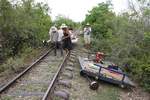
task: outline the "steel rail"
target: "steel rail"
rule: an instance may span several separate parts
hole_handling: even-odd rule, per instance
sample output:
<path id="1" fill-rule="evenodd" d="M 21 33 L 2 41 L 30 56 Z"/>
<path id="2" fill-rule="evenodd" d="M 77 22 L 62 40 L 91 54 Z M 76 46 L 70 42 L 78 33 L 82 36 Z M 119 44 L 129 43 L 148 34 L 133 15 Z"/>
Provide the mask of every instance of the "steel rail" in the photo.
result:
<path id="1" fill-rule="evenodd" d="M 41 56 L 34 62 L 29 66 L 22 72 L 16 76 L 16 77 L 11 80 L 1 88 L 0 89 L 0 94 L 6 90 L 7 89 L 20 78 L 26 73 L 35 65 L 46 56 L 53 50 L 53 47 L 50 47 L 52 48 L 48 50 L 45 54 Z"/>
<path id="2" fill-rule="evenodd" d="M 42 99 L 43 100 L 50 100 L 50 95 L 52 91 L 54 85 L 57 80 L 58 77 L 61 71 L 64 66 L 64 64 L 65 64 L 67 59 L 69 55 L 69 52 L 68 52 L 62 62 L 59 66 L 59 67 L 57 71 L 50 84 L 45 94 Z"/>

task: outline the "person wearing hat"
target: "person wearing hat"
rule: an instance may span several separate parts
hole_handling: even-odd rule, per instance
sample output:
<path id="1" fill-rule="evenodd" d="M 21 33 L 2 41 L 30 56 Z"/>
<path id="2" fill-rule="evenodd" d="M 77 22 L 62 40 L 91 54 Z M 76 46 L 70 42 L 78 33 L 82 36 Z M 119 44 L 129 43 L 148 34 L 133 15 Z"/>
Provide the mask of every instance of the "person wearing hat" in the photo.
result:
<path id="1" fill-rule="evenodd" d="M 57 53 L 57 50 L 56 52 L 57 46 L 58 37 L 59 35 L 57 29 L 55 26 L 52 26 L 50 29 L 49 34 L 50 36 L 50 40 L 52 44 L 54 47 L 54 54 L 56 57 Z"/>
<path id="2" fill-rule="evenodd" d="M 63 23 L 60 27 L 60 28 L 65 29 L 63 28 L 67 28 L 67 25 Z"/>
<path id="3" fill-rule="evenodd" d="M 66 52 L 70 52 L 71 49 L 72 51 L 72 45 L 71 38 L 68 27 L 64 24 L 62 25 L 63 35 L 64 33 L 63 40 L 63 48 L 64 48 Z"/>
<path id="4" fill-rule="evenodd" d="M 64 28 L 65 24 L 62 24 L 58 30 L 58 48 L 60 49 L 62 57 L 63 55 L 63 44 L 62 39 L 64 35 L 63 33 L 63 29 L 61 28 Z"/>
<path id="5" fill-rule="evenodd" d="M 90 42 L 91 38 L 90 40 L 91 32 L 91 28 L 89 23 L 87 23 L 85 27 L 83 33 L 84 31 L 84 41 L 85 45 L 83 45 L 87 48 L 90 48 L 90 44 L 91 40 Z"/>

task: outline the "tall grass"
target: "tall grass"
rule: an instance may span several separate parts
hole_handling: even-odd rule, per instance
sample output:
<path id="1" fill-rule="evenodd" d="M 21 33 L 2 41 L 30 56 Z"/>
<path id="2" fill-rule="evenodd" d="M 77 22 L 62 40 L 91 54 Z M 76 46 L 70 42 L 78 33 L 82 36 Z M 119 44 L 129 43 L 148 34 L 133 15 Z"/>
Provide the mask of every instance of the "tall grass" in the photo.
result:
<path id="1" fill-rule="evenodd" d="M 21 52 L 17 55 L 15 57 L 11 57 L 6 60 L 1 66 L 0 64 L 0 74 L 3 72 L 7 72 L 5 71 L 10 72 L 14 72 L 15 73 L 23 69 L 30 63 L 35 59 L 38 57 L 36 56 L 39 56 L 41 52 L 41 49 L 35 49 L 30 47 L 25 49 L 24 48 L 24 52 L 22 49 L 22 52 Z"/>

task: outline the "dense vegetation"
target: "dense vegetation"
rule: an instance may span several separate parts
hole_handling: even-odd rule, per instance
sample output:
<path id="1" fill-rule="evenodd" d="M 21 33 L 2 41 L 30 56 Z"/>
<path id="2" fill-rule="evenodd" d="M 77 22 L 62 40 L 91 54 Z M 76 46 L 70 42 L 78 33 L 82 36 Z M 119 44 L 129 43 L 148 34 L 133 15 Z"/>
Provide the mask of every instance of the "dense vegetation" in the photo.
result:
<path id="1" fill-rule="evenodd" d="M 62 15 L 58 15 L 58 17 L 57 15 L 55 21 L 53 21 L 53 25 L 54 25 L 59 28 L 63 23 L 67 25 L 67 26 L 71 28 L 75 28 L 75 29 L 79 27 L 79 24 L 68 18 Z"/>
<path id="2" fill-rule="evenodd" d="M 49 30 L 52 25 L 56 25 L 58 28 L 63 23 L 73 28 L 78 26 L 78 24 L 77 24 L 70 19 L 59 15 L 53 23 L 49 15 L 50 9 L 47 4 L 43 3 L 37 3 L 36 4 L 34 0 L 0 0 L 0 73 L 5 71 L 8 70 L 15 72 L 26 65 L 26 63 L 35 58 L 39 55 L 41 51 L 40 47 L 42 46 L 42 41 L 44 40 L 48 40 L 49 38 L 49 33 L 48 35 Z"/>
<path id="3" fill-rule="evenodd" d="M 124 69 L 130 73 L 134 78 L 134 79 L 139 81 L 141 85 L 145 87 L 146 90 L 150 91 L 150 51 L 150 21 L 150 8 L 148 0 L 139 0 L 135 2 L 137 3 L 135 4 L 139 4 L 135 6 L 134 2 L 129 2 L 130 9 L 131 10 L 127 12 L 123 12 L 123 13 L 119 15 L 115 15 L 115 13 L 113 13 L 111 9 L 112 7 L 110 3 L 101 3 L 97 6 L 92 9 L 86 17 L 85 21 L 82 23 L 84 24 L 88 22 L 90 23 L 93 30 L 93 34 L 92 35 L 93 39 L 92 46 L 92 50 L 97 51 L 102 51 L 109 55 L 109 57 L 108 58 L 116 63 L 121 66 L 124 66 Z M 138 11 L 136 8 L 138 5 Z"/>
<path id="4" fill-rule="evenodd" d="M 49 8 L 47 4 L 39 3 L 34 3 L 34 1 L 32 0 L 12 0 L 14 1 L 6 0 L 0 0 L 0 46 L 1 44 L 0 50 L 0 62 L 9 56 L 14 56 L 20 52 L 28 47 L 36 47 L 40 45 L 42 40 L 48 38 L 48 32 L 52 22 L 50 17 L 48 14 Z"/>
<path id="5" fill-rule="evenodd" d="M 110 2 L 106 3 L 101 3 L 92 9 L 86 17 L 85 21 L 81 24 L 85 25 L 88 21 L 91 25 L 92 29 L 92 39 L 93 37 L 92 46 L 92 51 L 102 51 L 109 55 L 109 59 L 121 66 L 126 66 L 122 68 L 124 68 L 129 74 L 133 76 L 134 79 L 139 81 L 142 86 L 147 90 L 150 91 L 150 49 L 150 8 L 148 0 L 136 0 L 136 7 L 134 2 L 129 2 L 130 9 L 128 12 L 124 12 L 117 16 L 112 10 L 112 6 Z M 70 19 L 63 16 L 57 16 L 54 22 L 51 21 L 51 17 L 49 15 L 49 8 L 47 4 L 41 3 L 35 3 L 34 0 L 0 0 L 0 64 L 5 60 L 4 64 L 0 68 L 0 72 L 4 71 L 8 67 L 12 66 L 18 66 L 22 65 L 23 60 L 19 58 L 15 58 L 19 53 L 22 54 L 23 59 L 29 58 L 31 52 L 33 52 L 33 55 L 37 55 L 39 52 L 33 50 L 33 48 L 41 47 L 42 40 L 48 40 L 48 33 L 49 29 L 52 25 L 56 25 L 58 28 L 63 22 L 69 26 L 74 28 L 78 28 L 80 24 L 74 22 Z M 10 67 L 13 68 L 15 67 Z"/>

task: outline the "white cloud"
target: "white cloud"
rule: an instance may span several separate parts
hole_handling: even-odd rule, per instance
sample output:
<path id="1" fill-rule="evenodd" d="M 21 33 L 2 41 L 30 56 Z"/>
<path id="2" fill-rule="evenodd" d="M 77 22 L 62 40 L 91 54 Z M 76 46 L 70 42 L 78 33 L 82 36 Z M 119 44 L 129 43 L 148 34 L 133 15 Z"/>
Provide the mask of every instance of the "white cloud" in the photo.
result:
<path id="1" fill-rule="evenodd" d="M 128 1 L 126 0 L 111 0 L 114 2 L 112 2 L 114 6 L 112 7 L 114 7 L 114 11 L 117 13 L 121 12 L 128 8 Z"/>
<path id="2" fill-rule="evenodd" d="M 106 1 L 107 0 L 46 0 L 43 2 L 47 2 L 51 9 L 52 9 L 51 14 L 53 20 L 55 17 L 56 16 L 59 14 L 65 15 L 65 16 L 70 18 L 77 22 L 80 21 L 84 20 L 86 13 L 87 15 L 88 10 L 90 10 L 99 3 Z M 119 12 L 124 9 L 128 7 L 126 7 L 127 5 L 127 0 L 112 0 L 113 2 L 115 12 Z M 44 1 L 42 0 L 35 0 L 38 1 Z"/>

